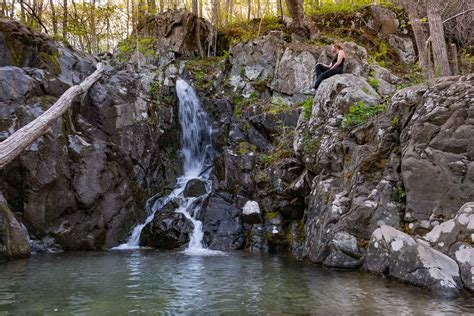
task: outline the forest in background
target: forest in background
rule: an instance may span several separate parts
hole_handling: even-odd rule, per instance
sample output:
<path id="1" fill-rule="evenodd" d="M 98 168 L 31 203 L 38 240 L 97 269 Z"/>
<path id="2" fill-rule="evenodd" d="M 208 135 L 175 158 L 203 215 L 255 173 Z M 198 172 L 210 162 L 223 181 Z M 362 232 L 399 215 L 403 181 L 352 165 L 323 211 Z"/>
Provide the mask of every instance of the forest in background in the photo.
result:
<path id="1" fill-rule="evenodd" d="M 2 0 L 0 14 L 14 19 L 39 32 L 46 33 L 56 40 L 62 40 L 83 51 L 93 54 L 113 51 L 119 43 L 127 39 L 139 23 L 147 16 L 166 11 L 184 8 L 209 21 L 219 30 L 224 31 L 234 28 L 248 28 L 247 21 L 265 21 L 269 28 L 292 24 L 303 28 L 307 27 L 310 16 L 314 22 L 320 16 L 332 14 L 350 14 L 368 5 L 377 4 L 389 7 L 395 10 L 405 9 L 407 21 L 400 27 L 412 27 L 419 56 L 419 66 L 426 71 L 429 77 L 459 73 L 459 68 L 453 65 L 452 56 L 458 56 L 465 62 L 472 63 L 474 35 L 473 23 L 474 19 L 474 1 L 464 0 L 307 0 L 160 0 Z"/>

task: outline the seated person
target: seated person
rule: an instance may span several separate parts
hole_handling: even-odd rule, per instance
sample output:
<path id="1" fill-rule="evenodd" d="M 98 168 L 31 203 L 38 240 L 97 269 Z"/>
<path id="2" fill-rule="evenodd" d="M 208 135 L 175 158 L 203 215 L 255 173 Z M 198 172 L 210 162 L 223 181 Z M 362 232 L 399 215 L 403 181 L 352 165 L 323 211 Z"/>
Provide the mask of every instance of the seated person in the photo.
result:
<path id="1" fill-rule="evenodd" d="M 331 45 L 331 52 L 335 55 L 330 65 L 318 64 L 316 66 L 316 71 L 317 79 L 316 83 L 314 87 L 317 90 L 322 81 L 334 75 L 343 73 L 344 63 L 345 57 L 345 53 L 341 45 L 335 43 Z"/>

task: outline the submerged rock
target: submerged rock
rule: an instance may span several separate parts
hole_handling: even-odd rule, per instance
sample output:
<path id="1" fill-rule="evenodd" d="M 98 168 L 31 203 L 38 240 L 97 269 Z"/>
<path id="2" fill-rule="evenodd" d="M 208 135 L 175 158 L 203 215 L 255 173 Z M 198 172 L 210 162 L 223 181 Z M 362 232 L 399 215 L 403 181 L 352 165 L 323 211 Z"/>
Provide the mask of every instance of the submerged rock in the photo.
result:
<path id="1" fill-rule="evenodd" d="M 27 258 L 30 256 L 30 250 L 28 234 L 26 230 L 17 220 L 11 211 L 6 201 L 0 192 L 0 261 Z"/>
<path id="2" fill-rule="evenodd" d="M 446 255 L 430 247 L 424 242 L 414 239 L 408 235 L 389 226 L 383 225 L 379 229 L 375 230 L 371 238 L 364 265 L 364 268 L 371 272 L 384 274 L 395 278 L 407 283 L 418 286 L 427 288 L 444 296 L 457 296 L 462 288 L 461 279 L 457 262 Z"/>

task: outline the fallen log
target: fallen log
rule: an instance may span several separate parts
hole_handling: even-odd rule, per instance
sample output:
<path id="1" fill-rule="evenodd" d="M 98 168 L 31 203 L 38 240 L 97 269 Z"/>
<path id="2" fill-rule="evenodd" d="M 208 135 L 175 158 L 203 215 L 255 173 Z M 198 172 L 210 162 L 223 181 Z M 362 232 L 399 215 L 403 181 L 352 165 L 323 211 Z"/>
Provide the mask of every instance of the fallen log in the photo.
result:
<path id="1" fill-rule="evenodd" d="M 22 153 L 25 149 L 29 147 L 51 127 L 53 123 L 67 111 L 71 105 L 74 98 L 89 90 L 89 89 L 102 75 L 104 68 L 102 64 L 98 62 L 96 71 L 84 80 L 81 84 L 70 87 L 50 108 L 34 120 L 15 132 L 0 144 L 0 170 Z"/>

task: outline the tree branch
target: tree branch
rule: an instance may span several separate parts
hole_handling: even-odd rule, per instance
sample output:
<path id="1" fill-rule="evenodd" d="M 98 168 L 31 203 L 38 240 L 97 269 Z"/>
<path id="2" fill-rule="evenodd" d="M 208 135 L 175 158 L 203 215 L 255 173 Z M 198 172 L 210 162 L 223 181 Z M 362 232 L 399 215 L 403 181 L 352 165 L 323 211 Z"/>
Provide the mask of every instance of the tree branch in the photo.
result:
<path id="1" fill-rule="evenodd" d="M 35 141 L 47 131 L 53 123 L 69 109 L 74 98 L 89 90 L 89 89 L 102 75 L 104 69 L 102 64 L 100 62 L 97 66 L 97 70 L 87 78 L 79 85 L 72 86 L 59 98 L 53 106 L 34 120 L 18 130 L 0 144 L 0 170 L 19 155 L 27 148 L 32 145 Z"/>

